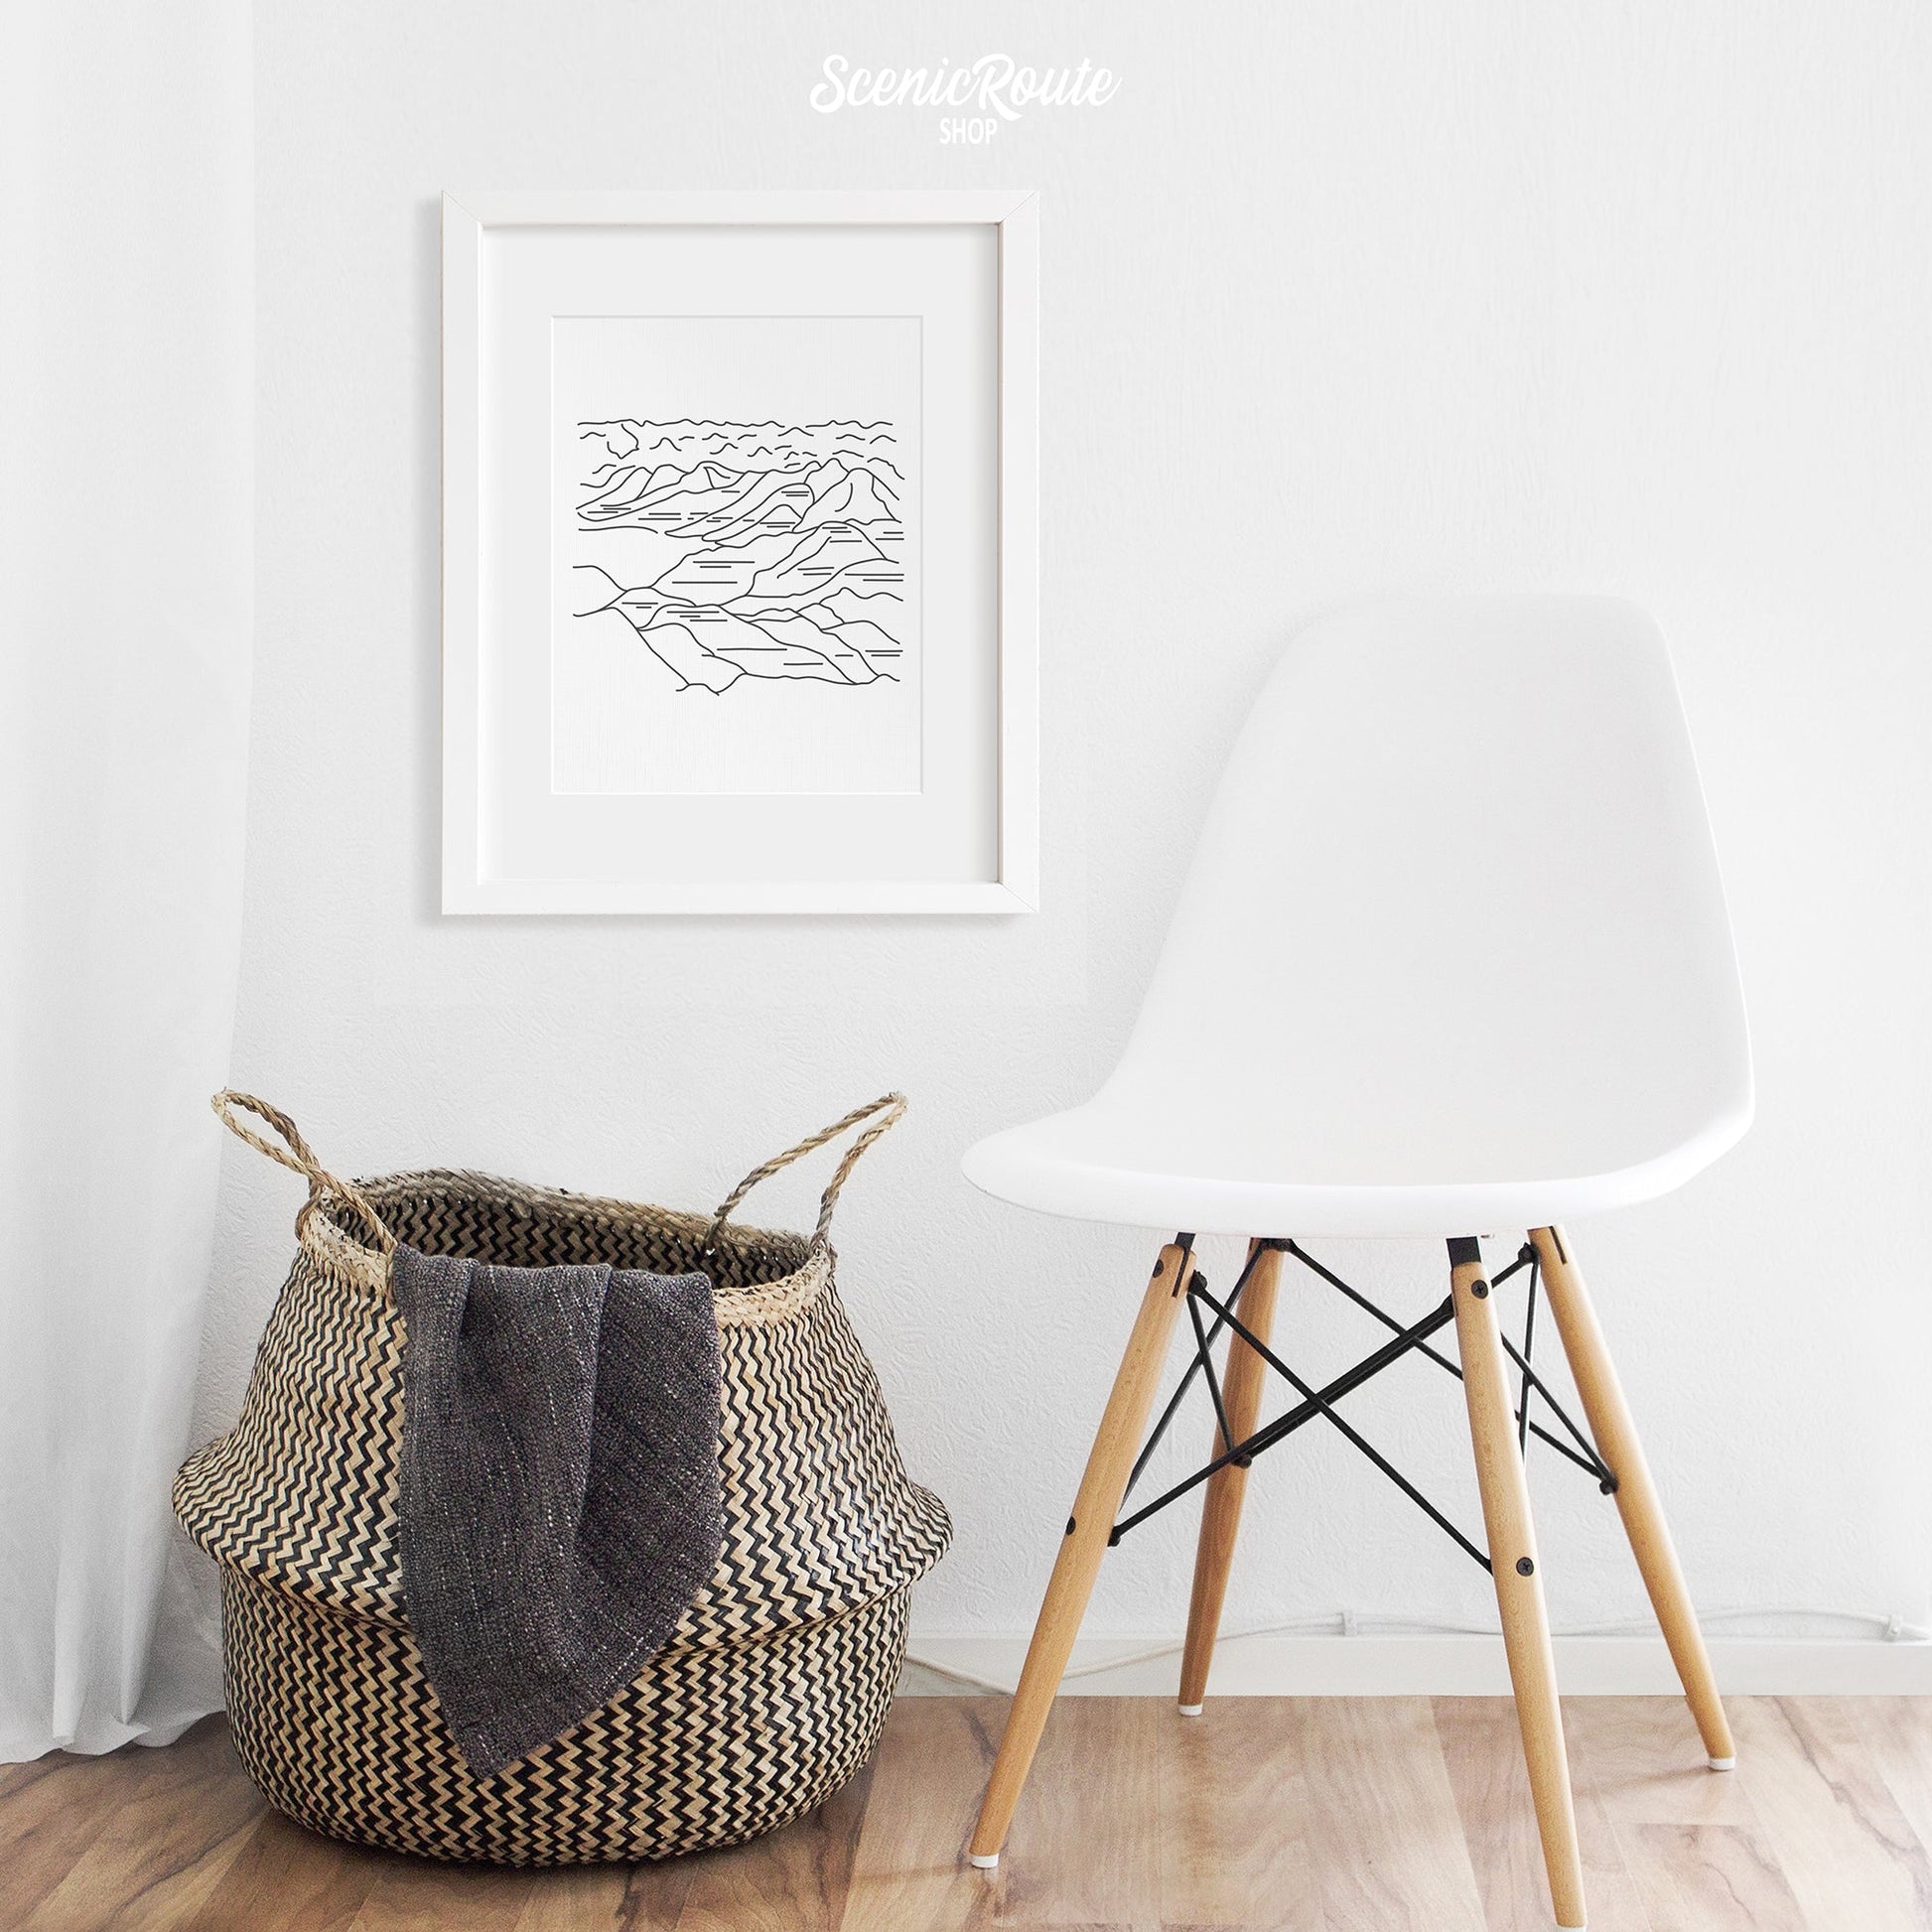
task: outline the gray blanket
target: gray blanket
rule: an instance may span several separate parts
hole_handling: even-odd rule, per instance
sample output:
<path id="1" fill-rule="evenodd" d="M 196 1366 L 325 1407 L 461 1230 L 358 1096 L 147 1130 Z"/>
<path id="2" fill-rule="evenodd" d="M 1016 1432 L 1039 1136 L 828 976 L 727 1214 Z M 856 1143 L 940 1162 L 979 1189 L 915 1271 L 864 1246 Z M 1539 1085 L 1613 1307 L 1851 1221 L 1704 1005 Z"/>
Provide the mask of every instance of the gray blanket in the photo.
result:
<path id="1" fill-rule="evenodd" d="M 670 1278 L 592 1265 L 523 1269 L 432 1256 L 399 1245 L 394 1256 L 393 1287 L 408 1332 L 400 1489 L 400 1556 L 404 1602 L 432 1685 L 468 1765 L 482 1775 L 533 1751 L 609 1701 L 660 1646 L 715 1569 L 721 1545 L 719 1343 L 709 1282 L 702 1274 Z"/>

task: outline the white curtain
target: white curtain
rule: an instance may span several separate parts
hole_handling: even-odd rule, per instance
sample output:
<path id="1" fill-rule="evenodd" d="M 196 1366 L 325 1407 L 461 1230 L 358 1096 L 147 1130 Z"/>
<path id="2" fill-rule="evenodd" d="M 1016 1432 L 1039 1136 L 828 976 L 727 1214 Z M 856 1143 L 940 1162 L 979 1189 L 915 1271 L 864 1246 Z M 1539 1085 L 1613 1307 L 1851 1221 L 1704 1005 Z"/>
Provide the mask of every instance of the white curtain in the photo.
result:
<path id="1" fill-rule="evenodd" d="M 172 1541 L 168 1483 L 186 1445 L 213 1214 L 219 1135 L 206 1102 L 225 1074 L 238 949 L 251 607 L 252 315 L 251 41 L 245 0 L 27 0 L 8 9 L 0 81 L 0 1760 L 166 1737 L 220 1701 L 207 1634 L 161 1613 Z"/>

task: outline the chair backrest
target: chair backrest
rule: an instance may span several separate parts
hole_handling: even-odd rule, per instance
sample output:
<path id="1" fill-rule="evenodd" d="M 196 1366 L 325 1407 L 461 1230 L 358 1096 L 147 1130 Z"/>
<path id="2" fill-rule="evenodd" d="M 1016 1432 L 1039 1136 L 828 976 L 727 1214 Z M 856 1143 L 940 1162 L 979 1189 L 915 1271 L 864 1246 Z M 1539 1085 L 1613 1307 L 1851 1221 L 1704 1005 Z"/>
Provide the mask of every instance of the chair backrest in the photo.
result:
<path id="1" fill-rule="evenodd" d="M 1525 597 L 1404 602 L 1356 608 L 1314 623 L 1294 639 L 1256 704 L 1216 796 L 1161 961 L 1124 1058 L 1097 1102 L 1105 1111 L 1167 1109 L 1230 1175 L 1367 1185 L 1525 1180 L 1592 1175 L 1660 1163 L 1658 1190 L 1685 1178 L 1743 1133 L 1752 1107 L 1749 1047 L 1729 926 L 1699 777 L 1667 648 L 1658 626 L 1634 605 L 1598 598 Z"/>

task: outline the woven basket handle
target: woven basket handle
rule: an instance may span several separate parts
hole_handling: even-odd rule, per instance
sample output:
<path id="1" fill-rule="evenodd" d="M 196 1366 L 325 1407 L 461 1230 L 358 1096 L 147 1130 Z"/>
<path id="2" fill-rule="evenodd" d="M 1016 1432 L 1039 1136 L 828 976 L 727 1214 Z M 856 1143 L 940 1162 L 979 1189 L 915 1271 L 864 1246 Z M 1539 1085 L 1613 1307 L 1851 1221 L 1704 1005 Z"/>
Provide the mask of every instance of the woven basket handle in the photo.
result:
<path id="1" fill-rule="evenodd" d="M 296 1233 L 300 1239 L 330 1193 L 349 1205 L 375 1238 L 376 1253 L 385 1260 L 393 1253 L 397 1241 L 368 1200 L 354 1184 L 336 1175 L 323 1167 L 290 1117 L 257 1097 L 226 1088 L 211 1098 L 212 1111 L 233 1134 L 278 1164 L 304 1176 L 309 1184 L 309 1196 L 295 1218 Z M 270 1126 L 285 1145 L 279 1147 L 237 1120 L 232 1109 L 239 1107 Z"/>
<path id="2" fill-rule="evenodd" d="M 802 1157 L 833 1140 L 848 1129 L 870 1119 L 874 1123 L 853 1142 L 836 1169 L 822 1196 L 819 1216 L 810 1246 L 814 1252 L 824 1248 L 838 1196 L 851 1172 L 865 1152 L 903 1116 L 907 1104 L 903 1095 L 894 1091 L 859 1108 L 752 1171 L 718 1207 L 706 1234 L 703 1252 L 707 1257 L 714 1253 L 717 1239 L 731 1213 L 758 1183 Z"/>

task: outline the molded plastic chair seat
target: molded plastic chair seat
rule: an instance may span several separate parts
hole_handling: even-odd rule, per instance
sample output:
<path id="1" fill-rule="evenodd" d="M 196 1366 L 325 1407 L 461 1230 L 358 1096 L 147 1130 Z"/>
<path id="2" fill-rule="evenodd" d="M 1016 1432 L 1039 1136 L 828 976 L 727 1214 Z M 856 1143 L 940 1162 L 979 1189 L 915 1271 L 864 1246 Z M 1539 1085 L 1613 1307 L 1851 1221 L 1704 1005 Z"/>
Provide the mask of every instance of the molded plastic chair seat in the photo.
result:
<path id="1" fill-rule="evenodd" d="M 1704 801 L 1667 648 L 1654 622 L 1633 605 L 1605 598 L 1524 597 L 1394 603 L 1346 611 L 1300 633 L 1270 679 L 1231 757 L 1137 1027 L 1112 1079 L 1084 1106 L 984 1140 L 965 1157 L 966 1174 L 987 1191 L 1033 1208 L 1129 1224 L 1301 1235 L 1447 1235 L 1551 1222 L 1638 1201 L 1676 1187 L 1738 1140 L 1752 1116 L 1752 1085 L 1742 998 Z"/>

